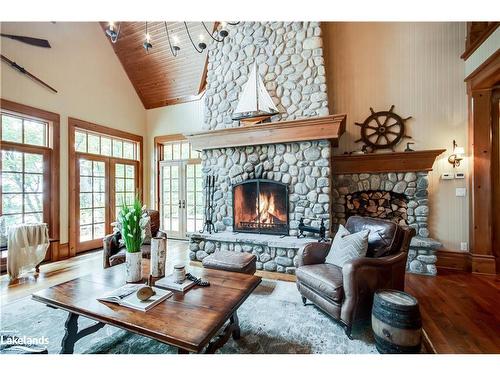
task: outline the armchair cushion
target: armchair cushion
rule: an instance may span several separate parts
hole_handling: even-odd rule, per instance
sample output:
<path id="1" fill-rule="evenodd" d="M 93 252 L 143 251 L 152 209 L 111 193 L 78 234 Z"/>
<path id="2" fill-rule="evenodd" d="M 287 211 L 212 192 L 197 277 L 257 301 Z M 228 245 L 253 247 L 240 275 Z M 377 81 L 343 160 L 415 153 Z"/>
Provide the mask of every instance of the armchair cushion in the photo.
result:
<path id="1" fill-rule="evenodd" d="M 296 273 L 297 281 L 313 290 L 325 298 L 338 302 L 342 301 L 344 295 L 343 288 L 343 280 L 342 269 L 334 264 L 318 264 L 302 266 L 296 269 Z"/>
<path id="2" fill-rule="evenodd" d="M 403 238 L 403 233 L 401 227 L 397 224 L 388 220 L 384 220 L 376 218 L 352 216 L 347 221 L 346 228 L 349 232 L 354 233 L 369 229 L 370 233 L 368 237 L 368 246 L 367 257 L 371 257 L 376 258 L 389 255 L 394 254 L 400 251 Z"/>
<path id="3" fill-rule="evenodd" d="M 343 225 L 340 225 L 339 229 L 336 234 L 332 243 L 331 249 L 326 258 L 325 262 L 341 267 L 348 261 L 357 258 L 365 256 L 368 248 L 368 238 L 370 231 L 369 229 L 359 232 L 351 234 Z"/>

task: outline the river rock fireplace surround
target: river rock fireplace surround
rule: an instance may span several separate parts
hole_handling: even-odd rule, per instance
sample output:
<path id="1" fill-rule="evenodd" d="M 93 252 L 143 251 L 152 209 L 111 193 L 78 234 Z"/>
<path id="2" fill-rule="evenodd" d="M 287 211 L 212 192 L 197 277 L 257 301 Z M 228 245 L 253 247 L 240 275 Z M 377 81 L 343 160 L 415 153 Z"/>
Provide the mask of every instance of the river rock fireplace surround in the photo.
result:
<path id="1" fill-rule="evenodd" d="M 232 35 L 220 44 L 211 44 L 208 49 L 204 131 L 185 135 L 194 149 L 201 150 L 202 174 L 215 176 L 214 213 L 212 219 L 218 233 L 194 233 L 190 235 L 190 258 L 198 262 L 219 249 L 254 253 L 257 257 L 257 269 L 291 274 L 295 273 L 298 249 L 310 242 L 317 241 L 314 237 L 296 239 L 299 222 L 303 217 L 305 225 L 319 226 L 323 218 L 330 233 L 336 229 L 331 226 L 345 219 L 346 212 L 389 218 L 418 227 L 420 236 L 413 241 L 409 265 L 413 261 L 412 271 L 433 274 L 433 256 L 426 233 L 427 197 L 419 197 L 417 191 L 426 181 L 423 175 L 419 184 L 417 172 L 430 170 L 436 155 L 427 156 L 427 152 L 415 152 L 413 156 L 405 155 L 405 161 L 415 156 L 417 166 L 425 158 L 425 168 L 410 168 L 404 161 L 399 164 L 404 170 L 384 171 L 396 175 L 397 181 L 393 181 L 393 175 L 382 178 L 370 174 L 366 180 L 364 171 L 351 178 L 353 183 L 361 183 L 361 188 L 348 198 L 350 182 L 344 195 L 342 186 L 333 185 L 341 164 L 336 161 L 332 151 L 345 129 L 346 115 L 329 115 L 323 44 L 320 24 L 316 22 L 242 22 L 229 31 Z M 231 118 L 253 64 L 256 64 L 264 86 L 280 113 L 271 118 L 272 122 L 258 125 L 241 126 Z M 269 194 L 260 195 L 259 188 L 266 185 L 282 191 L 271 202 Z M 242 200 L 240 196 L 246 192 L 247 187 L 251 192 Z M 401 172 L 405 187 L 399 181 Z M 405 172 L 414 173 L 406 178 Z"/>
<path id="2" fill-rule="evenodd" d="M 205 148 L 202 153 L 202 173 L 216 176 L 214 199 L 214 223 L 218 233 L 195 233 L 190 236 L 190 256 L 192 260 L 201 260 L 218 249 L 250 252 L 258 256 L 257 269 L 295 274 L 297 249 L 318 238 L 296 238 L 299 222 L 302 217 L 306 225 L 319 226 L 322 219 L 329 225 L 330 215 L 331 148 L 337 145 L 338 139 L 345 129 L 345 115 L 332 115 L 319 118 L 296 120 L 204 132 L 187 136 L 195 148 Z M 269 231 L 269 224 L 277 224 L 278 230 Z M 247 215 L 241 217 L 236 210 L 247 211 Z M 242 205 L 241 195 L 246 194 L 246 202 Z M 250 138 L 254 144 L 250 146 L 244 145 Z M 274 193 L 274 202 L 270 203 L 270 193 Z M 268 203 L 262 205 L 263 200 Z"/>

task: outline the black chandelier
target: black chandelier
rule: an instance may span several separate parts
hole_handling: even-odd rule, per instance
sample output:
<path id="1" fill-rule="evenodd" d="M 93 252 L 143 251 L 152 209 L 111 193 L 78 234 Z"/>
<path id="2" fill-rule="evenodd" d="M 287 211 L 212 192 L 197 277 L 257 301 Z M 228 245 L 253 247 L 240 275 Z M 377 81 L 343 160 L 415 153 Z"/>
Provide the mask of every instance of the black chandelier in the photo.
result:
<path id="1" fill-rule="evenodd" d="M 201 21 L 201 24 L 206 32 L 212 40 L 218 43 L 223 42 L 224 40 L 229 34 L 226 28 L 228 24 L 233 26 L 239 24 L 239 22 L 220 22 L 221 27 L 219 31 L 210 32 L 205 23 Z M 188 26 L 187 22 L 183 22 L 185 27 L 186 33 L 193 47 L 198 53 L 202 53 L 207 48 L 207 44 L 205 42 L 205 37 L 203 33 L 198 36 L 199 40 L 196 45 L 194 41 Z M 171 40 L 167 22 L 165 20 L 164 25 L 169 47 L 173 56 L 176 57 L 181 49 L 179 45 L 179 38 L 177 35 L 173 35 Z M 112 43 L 116 43 L 119 37 L 121 25 L 121 23 L 116 24 L 113 22 L 109 22 L 105 30 L 107 36 L 109 36 Z M 151 37 L 148 31 L 148 22 L 145 22 L 145 38 L 143 46 L 147 53 L 153 48 L 153 44 L 151 42 Z"/>

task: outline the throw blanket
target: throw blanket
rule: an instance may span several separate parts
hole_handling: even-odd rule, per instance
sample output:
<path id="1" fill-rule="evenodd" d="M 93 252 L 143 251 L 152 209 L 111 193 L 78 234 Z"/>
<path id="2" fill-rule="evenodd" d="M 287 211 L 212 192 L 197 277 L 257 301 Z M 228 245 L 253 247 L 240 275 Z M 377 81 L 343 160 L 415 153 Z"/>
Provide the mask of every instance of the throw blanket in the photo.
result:
<path id="1" fill-rule="evenodd" d="M 46 223 L 38 223 L 36 224 L 24 224 L 14 225 L 9 228 L 8 233 L 7 271 L 11 280 L 16 278 L 23 273 L 31 270 L 43 261 L 50 243 L 49 242 L 48 227 Z"/>

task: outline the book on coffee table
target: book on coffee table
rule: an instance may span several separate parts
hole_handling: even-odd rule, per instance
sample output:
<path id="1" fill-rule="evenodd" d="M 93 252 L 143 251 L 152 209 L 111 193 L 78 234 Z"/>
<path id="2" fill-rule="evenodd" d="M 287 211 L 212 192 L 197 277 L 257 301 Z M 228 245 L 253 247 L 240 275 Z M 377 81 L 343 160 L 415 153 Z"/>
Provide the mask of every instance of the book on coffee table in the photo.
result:
<path id="1" fill-rule="evenodd" d="M 100 301 L 115 303 L 122 306 L 146 312 L 172 295 L 174 293 L 162 289 L 153 287 L 155 294 L 145 301 L 141 301 L 136 294 L 137 290 L 144 285 L 131 284 L 127 284 L 104 295 L 104 296 L 97 298 Z"/>
<path id="2" fill-rule="evenodd" d="M 176 283 L 174 280 L 174 275 L 170 274 L 156 281 L 154 285 L 157 287 L 177 291 L 184 292 L 191 288 L 191 287 L 196 284 L 192 281 L 187 279 L 186 278 L 182 284 Z"/>

